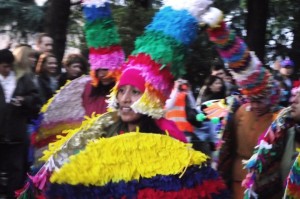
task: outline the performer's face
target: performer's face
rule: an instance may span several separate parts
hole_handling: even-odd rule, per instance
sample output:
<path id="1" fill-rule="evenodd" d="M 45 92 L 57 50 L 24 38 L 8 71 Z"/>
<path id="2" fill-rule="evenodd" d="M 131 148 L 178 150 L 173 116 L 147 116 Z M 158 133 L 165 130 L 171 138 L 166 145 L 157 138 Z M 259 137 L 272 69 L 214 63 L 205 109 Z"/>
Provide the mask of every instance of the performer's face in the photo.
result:
<path id="1" fill-rule="evenodd" d="M 267 99 L 260 98 L 262 99 L 250 99 L 251 108 L 251 112 L 252 110 L 256 116 L 261 116 L 269 112 L 270 110 L 270 105 L 267 101 Z"/>
<path id="2" fill-rule="evenodd" d="M 291 116 L 295 121 L 299 123 L 300 121 L 300 92 L 298 91 L 294 97 L 293 95 L 291 102 L 292 102 L 291 107 Z"/>
<path id="3" fill-rule="evenodd" d="M 136 87 L 129 85 L 124 85 L 126 86 L 122 86 L 118 89 L 117 100 L 119 104 L 119 114 L 123 122 L 133 123 L 137 121 L 141 118 L 141 114 L 139 113 L 134 112 L 131 107 L 132 104 L 138 100 L 139 100 L 143 93 Z"/>
<path id="4" fill-rule="evenodd" d="M 97 72 L 97 76 L 100 80 L 103 85 L 107 85 L 111 84 L 114 80 L 113 78 L 109 77 L 108 76 L 109 70 L 107 69 L 98 69 Z"/>

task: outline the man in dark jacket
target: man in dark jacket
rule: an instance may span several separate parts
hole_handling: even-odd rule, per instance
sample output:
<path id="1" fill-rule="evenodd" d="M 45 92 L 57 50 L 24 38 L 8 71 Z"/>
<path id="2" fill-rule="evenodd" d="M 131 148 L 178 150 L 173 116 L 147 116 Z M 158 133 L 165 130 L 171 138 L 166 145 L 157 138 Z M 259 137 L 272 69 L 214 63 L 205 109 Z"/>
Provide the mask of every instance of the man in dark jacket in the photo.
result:
<path id="1" fill-rule="evenodd" d="M 14 56 L 9 50 L 5 49 L 0 51 L 0 198 L 13 198 L 15 190 L 20 188 L 23 186 L 28 166 L 27 163 L 27 157 L 29 142 L 26 131 L 28 122 L 33 115 L 38 113 L 40 101 L 38 92 L 28 73 L 17 79 L 13 69 Z"/>

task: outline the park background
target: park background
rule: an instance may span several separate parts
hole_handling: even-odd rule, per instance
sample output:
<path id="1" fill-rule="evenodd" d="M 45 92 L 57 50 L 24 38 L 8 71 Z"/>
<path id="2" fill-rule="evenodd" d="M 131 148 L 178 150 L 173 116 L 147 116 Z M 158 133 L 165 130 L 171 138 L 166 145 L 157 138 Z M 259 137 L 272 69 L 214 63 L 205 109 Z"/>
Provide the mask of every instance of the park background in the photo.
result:
<path id="1" fill-rule="evenodd" d="M 277 59 L 289 57 L 294 61 L 296 66 L 294 76 L 298 77 L 300 61 L 300 1 L 290 0 L 215 0 L 213 5 L 224 12 L 226 21 L 229 26 L 236 31 L 238 35 L 246 41 L 250 49 L 254 51 L 266 67 L 272 67 L 272 65 Z M 54 40 L 54 52 L 60 62 L 68 53 L 75 52 L 80 52 L 87 57 L 88 53 L 83 31 L 84 21 L 81 8 L 81 0 L 0 0 L 0 49 L 8 47 L 13 49 L 15 44 L 22 43 L 26 43 L 34 46 L 34 39 L 38 32 L 47 32 Z M 112 0 L 111 9 L 121 37 L 121 43 L 127 55 L 133 50 L 136 37 L 142 34 L 145 26 L 150 22 L 155 13 L 162 5 L 161 1 L 157 0 Z M 203 29 L 199 28 L 199 36 L 197 41 L 190 47 L 186 63 L 186 69 L 187 73 L 184 77 L 189 80 L 194 89 L 201 87 L 205 78 L 208 74 L 213 63 L 220 60 L 213 46 L 208 40 L 207 35 Z"/>

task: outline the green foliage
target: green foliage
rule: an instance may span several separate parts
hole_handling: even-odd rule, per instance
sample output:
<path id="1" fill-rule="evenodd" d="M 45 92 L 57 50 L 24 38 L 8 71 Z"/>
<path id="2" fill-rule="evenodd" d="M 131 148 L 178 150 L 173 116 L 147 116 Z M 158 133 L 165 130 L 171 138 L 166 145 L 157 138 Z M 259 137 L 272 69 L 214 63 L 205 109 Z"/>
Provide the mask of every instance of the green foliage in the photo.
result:
<path id="1" fill-rule="evenodd" d="M 133 1 L 129 1 L 127 6 L 122 6 L 112 5 L 112 9 L 113 17 L 118 28 L 119 33 L 121 37 L 121 44 L 125 51 L 126 55 L 128 55 L 133 51 L 134 47 L 134 43 L 135 39 L 139 36 L 141 36 L 144 31 L 145 26 L 151 22 L 153 16 L 156 11 L 156 10 L 152 8 L 148 9 L 136 6 Z"/>
<path id="2" fill-rule="evenodd" d="M 0 0 L 0 11 L 1 15 L 0 26 L 2 26 L 6 25 L 10 23 L 16 18 L 17 18 L 19 14 L 19 10 L 21 10 L 21 3 L 16 0 L 7 1 L 5 0 Z"/>
<path id="3" fill-rule="evenodd" d="M 11 25 L 12 25 L 13 30 L 11 31 L 24 31 L 33 32 L 38 31 L 40 30 L 44 15 L 44 12 L 41 7 L 38 7 L 33 1 L 9 0 L 11 1 L 4 0 L 0 0 L 0 18 L 1 16 L 0 26 Z"/>
<path id="4" fill-rule="evenodd" d="M 266 46 L 266 53 L 269 60 L 274 58 L 273 56 L 280 54 L 285 56 L 290 50 L 289 31 L 299 38 L 300 30 L 300 1 L 290 0 L 269 0 L 269 19 L 267 27 L 267 33 L 266 38 L 268 44 L 271 40 L 273 43 Z M 120 5 L 114 4 L 111 6 L 114 19 L 119 33 L 121 37 L 121 43 L 127 56 L 134 50 L 134 42 L 138 36 L 143 34 L 145 26 L 151 22 L 152 18 L 161 5 L 161 0 L 152 0 L 152 7 L 144 8 L 139 5 L 138 0 L 126 0 L 124 5 Z M 41 29 L 43 22 L 44 12 L 43 7 L 38 7 L 33 0 L 0 0 L 0 27 L 8 24 L 12 25 L 13 31 L 19 31 L 27 33 L 33 33 Z M 213 45 L 208 40 L 206 33 L 203 30 L 199 32 L 198 40 L 193 44 L 189 50 L 186 67 L 187 73 L 186 78 L 192 83 L 193 87 L 201 86 L 205 78 L 210 73 L 210 69 L 212 62 L 219 59 L 218 55 L 215 50 Z M 225 13 L 226 19 L 232 28 L 242 37 L 245 32 L 245 20 L 247 16 L 247 2 L 250 0 L 214 0 L 214 6 L 220 9 Z M 83 19 L 80 5 L 70 7 L 72 12 L 69 21 L 68 35 L 69 34 L 68 46 L 79 48 L 87 55 L 87 50 L 85 38 L 83 31 L 84 20 Z M 288 32 L 282 32 L 284 28 Z M 117 0 L 112 1 L 117 3 Z"/>

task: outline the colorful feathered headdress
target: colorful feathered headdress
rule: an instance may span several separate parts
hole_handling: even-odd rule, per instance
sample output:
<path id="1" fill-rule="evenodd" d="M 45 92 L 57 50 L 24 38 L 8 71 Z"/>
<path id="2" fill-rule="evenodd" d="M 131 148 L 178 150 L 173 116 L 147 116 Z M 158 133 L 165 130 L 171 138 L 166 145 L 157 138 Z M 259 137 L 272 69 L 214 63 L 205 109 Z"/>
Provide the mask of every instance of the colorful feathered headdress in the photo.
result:
<path id="1" fill-rule="evenodd" d="M 124 51 L 120 45 L 120 38 L 117 29 L 113 20 L 111 12 L 109 6 L 109 0 L 83 0 L 82 3 L 84 15 L 86 22 L 84 27 L 87 44 L 89 48 L 89 60 L 91 67 L 91 71 L 92 83 L 94 86 L 98 85 L 99 80 L 96 76 L 96 69 L 109 69 L 110 71 L 109 75 L 115 78 L 115 73 L 119 67 L 124 63 L 125 57 Z"/>
<path id="2" fill-rule="evenodd" d="M 203 22 L 209 25 L 208 33 L 211 41 L 213 41 L 216 45 L 216 47 L 220 55 L 231 71 L 238 85 L 241 89 L 241 93 L 252 99 L 258 99 L 260 98 L 269 99 L 270 104 L 277 105 L 279 100 L 280 92 L 279 88 L 276 83 L 270 71 L 265 68 L 257 57 L 254 52 L 251 52 L 245 42 L 240 38 L 236 34 L 234 30 L 228 29 L 223 19 L 223 15 L 221 11 L 216 8 L 210 8 L 210 11 L 206 13 L 203 17 Z"/>
<path id="3" fill-rule="evenodd" d="M 127 84 L 136 86 L 144 91 L 143 95 L 138 101 L 133 104 L 131 108 L 136 112 L 148 115 L 154 118 L 159 118 L 163 116 L 163 108 L 166 100 L 169 96 L 173 86 L 174 78 L 178 78 L 185 73 L 184 66 L 185 55 L 189 45 L 196 39 L 197 35 L 198 25 L 200 17 L 208 6 L 213 2 L 209 0 L 202 1 L 196 0 L 187 1 L 181 0 L 174 1 L 166 0 L 163 7 L 154 17 L 152 21 L 146 28 L 144 34 L 135 41 L 135 49 L 131 54 L 126 62 L 122 67 L 122 74 L 112 92 L 110 96 L 109 106 L 114 109 L 117 107 L 116 95 L 119 86 Z"/>

